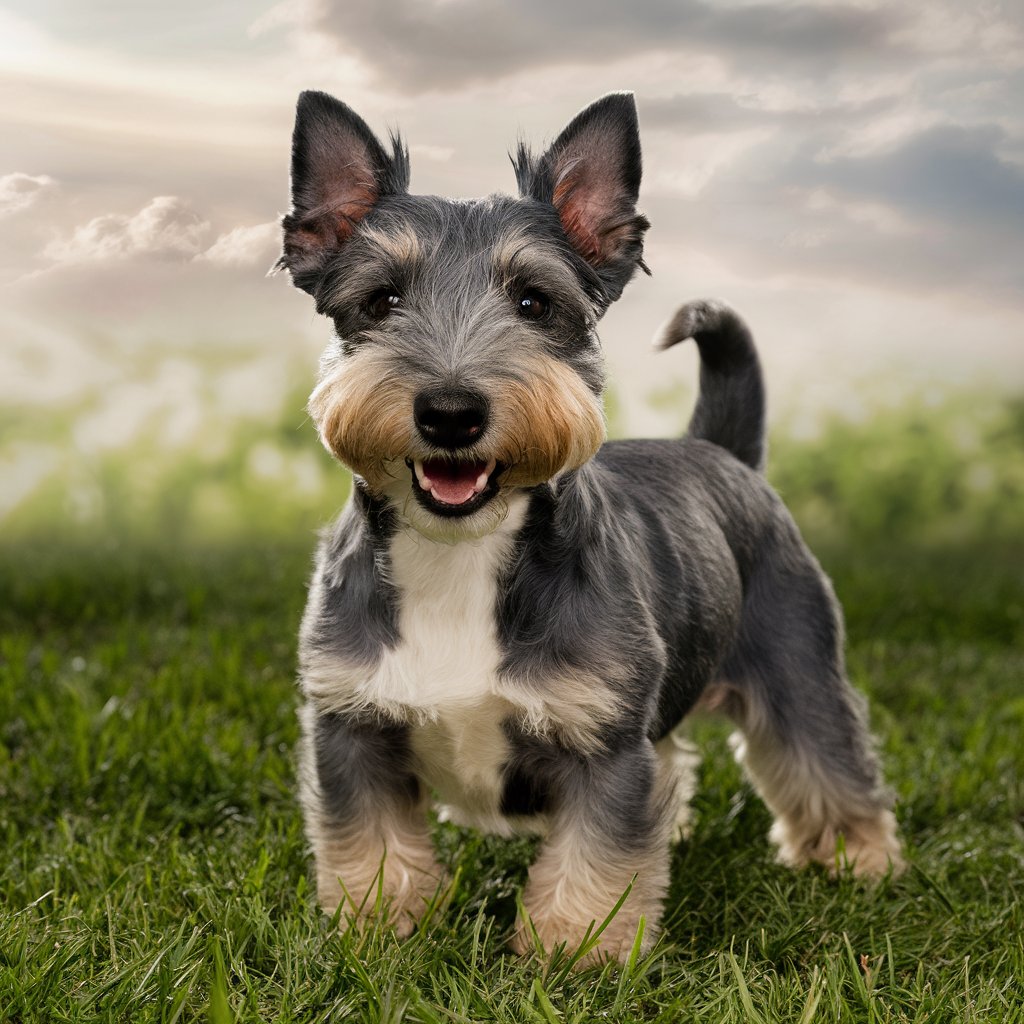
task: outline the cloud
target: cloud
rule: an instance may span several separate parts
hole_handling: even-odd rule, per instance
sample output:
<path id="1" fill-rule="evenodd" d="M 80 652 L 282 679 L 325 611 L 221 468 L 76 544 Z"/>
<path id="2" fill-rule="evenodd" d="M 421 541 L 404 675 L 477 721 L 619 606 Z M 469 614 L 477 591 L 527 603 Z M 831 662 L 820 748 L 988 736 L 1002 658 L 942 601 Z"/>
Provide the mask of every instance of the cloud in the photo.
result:
<path id="1" fill-rule="evenodd" d="M 665 140 L 659 148 L 659 158 L 654 169 L 647 174 L 647 192 L 666 193 L 692 198 L 697 196 L 727 168 L 737 162 L 741 156 L 751 150 L 763 151 L 763 144 L 775 134 L 769 125 L 729 133 L 703 132 L 678 139 Z"/>
<path id="2" fill-rule="evenodd" d="M 840 197 L 824 188 L 818 188 L 811 191 L 807 198 L 806 209 L 813 214 L 824 213 L 835 213 L 851 223 L 868 225 L 878 233 L 884 235 L 902 236 L 922 233 L 923 229 L 905 216 L 897 209 L 883 203 L 868 201 L 859 201 Z"/>
<path id="3" fill-rule="evenodd" d="M 341 49 L 360 56 L 381 82 L 409 91 L 427 88 L 452 89 L 470 83 L 553 65 L 599 65 L 633 55 L 662 51 L 689 52 L 715 50 L 737 62 L 775 63 L 790 70 L 829 70 L 837 60 L 856 58 L 874 61 L 879 54 L 896 48 L 891 40 L 909 21 L 904 12 L 850 3 L 785 3 L 780 0 L 732 6 L 699 0 L 653 0 L 642 5 L 627 5 L 614 0 L 572 0 L 554 5 L 546 0 L 524 0 L 514 5 L 499 6 L 471 0 L 354 0 L 343 5 L 323 2 L 307 7 L 308 27 L 333 39 Z"/>
<path id="4" fill-rule="evenodd" d="M 827 160 L 814 170 L 804 169 L 825 183 L 841 187 L 851 193 L 882 200 L 915 214 L 954 226 L 1005 227 L 1019 238 L 1024 252 L 1024 169 L 1000 157 L 998 149 L 1006 140 L 1006 133 L 995 125 L 980 125 L 967 128 L 945 123 L 908 137 L 880 152 L 863 157 Z"/>
<path id="5" fill-rule="evenodd" d="M 35 176 L 15 171 L 0 178 L 0 218 L 20 212 L 32 206 L 47 191 L 55 187 L 56 183 L 54 179 L 46 175 Z"/>
<path id="6" fill-rule="evenodd" d="M 643 207 L 654 221 L 647 252 L 655 277 L 638 279 L 602 325 L 604 341 L 629 395 L 664 384 L 667 362 L 657 362 L 643 379 L 636 350 L 679 301 L 701 294 L 721 294 L 750 316 L 777 371 L 775 386 L 805 402 L 805 383 L 826 372 L 845 386 L 845 367 L 875 367 L 900 350 L 941 371 L 967 332 L 971 343 L 957 368 L 1000 350 L 1000 382 L 1023 370 L 1021 169 L 1024 165 L 1024 44 L 1020 4 L 950 0 L 647 0 L 631 6 L 606 0 L 501 5 L 479 0 L 286 0 L 216 60 L 205 60 L 211 37 L 200 20 L 148 38 L 144 54 L 133 45 L 149 16 L 121 33 L 102 19 L 77 36 L 45 4 L 19 24 L 0 18 L 0 116 L 12 148 L 7 169 L 46 170 L 53 180 L 8 174 L 6 202 L 29 212 L 4 219 L 0 236 L 0 400 L 73 402 L 78 391 L 105 389 L 125 375 L 125 352 L 186 353 L 194 346 L 234 367 L 249 350 L 284 353 L 290 364 L 312 368 L 331 327 L 284 278 L 264 278 L 280 240 L 271 218 L 287 204 L 287 161 L 294 95 L 301 88 L 325 88 L 351 103 L 380 133 L 395 124 L 411 135 L 415 191 L 466 196 L 513 188 L 504 152 L 519 130 L 536 143 L 555 134 L 581 105 L 613 87 L 636 90 L 644 150 Z M 240 30 L 233 14 L 217 21 L 223 33 Z"/>
<path id="7" fill-rule="evenodd" d="M 919 231 L 903 231 L 897 245 L 892 231 L 882 230 L 877 217 L 861 218 L 871 235 L 845 235 L 846 262 L 857 261 L 867 274 L 890 276 L 893 281 L 911 283 L 936 291 L 950 287 L 1001 292 L 1007 301 L 1019 306 L 1024 290 L 1024 183 L 1024 168 L 1001 157 L 999 150 L 1006 133 L 990 124 L 970 128 L 946 124 L 930 127 L 874 154 L 817 162 L 793 169 L 792 180 L 806 179 L 827 188 L 853 211 L 889 210 L 896 214 L 903 225 L 918 224 Z"/>
<path id="8" fill-rule="evenodd" d="M 897 97 L 890 95 L 875 96 L 864 100 L 833 101 L 827 97 L 794 90 L 794 95 L 769 97 L 764 89 L 747 92 L 693 92 L 669 96 L 641 97 L 640 104 L 644 128 L 691 132 L 727 132 L 769 127 L 795 132 L 824 127 L 855 126 L 873 122 L 882 114 L 897 104 Z"/>
<path id="9" fill-rule="evenodd" d="M 241 266 L 264 263 L 269 267 L 271 259 L 279 252 L 281 245 L 281 230 L 279 222 L 275 221 L 256 225 L 236 228 L 219 236 L 209 248 L 193 257 L 198 261 L 203 261 L 222 266 Z"/>
<path id="10" fill-rule="evenodd" d="M 1020 309 L 1024 280 L 1024 168 L 1000 155 L 1006 139 L 1002 130 L 992 125 L 969 128 L 945 124 L 923 128 L 870 153 L 833 155 L 825 144 L 831 136 L 825 128 L 796 139 L 775 137 L 738 154 L 727 171 L 716 175 L 697 193 L 652 189 L 645 204 L 655 226 L 701 247 L 738 273 L 864 283 L 876 288 L 939 296 L 955 292 Z"/>
<path id="11" fill-rule="evenodd" d="M 158 196 L 132 216 L 109 214 L 97 217 L 75 229 L 69 237 L 52 241 L 43 250 L 43 258 L 55 264 L 126 260 L 144 256 L 164 259 L 196 256 L 202 249 L 203 239 L 211 226 L 182 199 L 174 196 Z"/>
<path id="12" fill-rule="evenodd" d="M 414 143 L 409 146 L 412 157 L 422 157 L 425 159 L 438 162 L 447 162 L 453 157 L 455 152 L 453 148 L 449 147 Z"/>

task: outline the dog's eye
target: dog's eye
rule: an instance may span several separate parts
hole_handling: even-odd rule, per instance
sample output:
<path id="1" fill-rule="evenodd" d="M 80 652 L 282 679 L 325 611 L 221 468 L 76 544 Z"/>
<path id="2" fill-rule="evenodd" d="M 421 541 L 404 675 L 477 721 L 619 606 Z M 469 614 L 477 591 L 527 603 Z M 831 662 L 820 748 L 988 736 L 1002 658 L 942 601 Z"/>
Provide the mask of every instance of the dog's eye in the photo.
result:
<path id="1" fill-rule="evenodd" d="M 368 314 L 376 319 L 383 319 L 394 309 L 401 305 L 401 297 L 392 289 L 381 289 L 370 296 L 364 305 L 364 309 Z"/>
<path id="2" fill-rule="evenodd" d="M 541 320 L 548 314 L 550 307 L 549 299 L 539 291 L 533 290 L 527 290 L 518 301 L 518 310 L 521 316 L 530 320 Z"/>

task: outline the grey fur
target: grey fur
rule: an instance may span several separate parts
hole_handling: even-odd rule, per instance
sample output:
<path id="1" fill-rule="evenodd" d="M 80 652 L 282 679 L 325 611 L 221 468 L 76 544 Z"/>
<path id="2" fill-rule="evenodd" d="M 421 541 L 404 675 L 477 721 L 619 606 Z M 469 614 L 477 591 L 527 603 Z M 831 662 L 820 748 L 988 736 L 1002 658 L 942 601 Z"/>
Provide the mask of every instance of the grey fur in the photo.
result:
<path id="1" fill-rule="evenodd" d="M 709 439 L 733 452 L 739 459 L 755 469 L 763 470 L 766 457 L 765 422 L 765 394 L 761 369 L 751 335 L 743 321 L 724 303 L 710 301 L 695 301 L 681 307 L 655 342 L 657 347 L 664 349 L 693 337 L 701 351 L 700 392 L 688 429 L 688 436 Z"/>
<path id="2" fill-rule="evenodd" d="M 399 262 L 359 233 L 335 256 L 314 291 L 318 311 L 333 319 L 342 348 L 368 342 L 386 345 L 398 372 L 426 385 L 441 382 L 489 391 L 488 382 L 499 388 L 503 377 L 517 374 L 517 356 L 524 346 L 535 346 L 570 363 L 592 389 L 599 392 L 604 382 L 595 332 L 602 286 L 560 235 L 557 220 L 549 211 L 502 196 L 472 202 L 407 196 L 385 199 L 364 219 L 366 228 L 384 235 L 407 231 L 419 241 L 420 257 Z M 557 319 L 542 332 L 517 320 L 513 304 L 505 300 L 508 286 L 520 274 L 541 279 L 558 306 Z M 359 305 L 382 286 L 382 282 L 400 286 L 409 300 L 405 309 L 381 325 L 366 322 Z M 509 243 L 514 254 L 505 274 L 492 257 Z"/>
<path id="3" fill-rule="evenodd" d="M 831 586 L 764 477 L 764 388 L 747 326 L 723 303 L 684 305 L 664 333 L 663 347 L 693 336 L 701 353 L 701 392 L 687 438 L 606 443 L 591 461 L 516 492 L 527 506 L 498 572 L 493 620 L 500 652 L 499 680 L 524 705 L 561 699 L 558 680 L 598 680 L 604 691 L 594 697 L 593 742 L 539 730 L 511 704 L 500 724 L 507 746 L 500 811 L 510 822 L 534 821 L 580 831 L 598 864 L 647 864 L 664 843 L 671 802 L 659 782 L 652 743 L 666 736 L 702 699 L 722 706 L 745 734 L 747 766 L 779 819 L 783 852 L 789 861 L 827 860 L 836 835 L 860 836 L 872 871 L 899 860 L 887 810 L 891 805 L 866 726 L 865 705 L 844 676 L 842 619 Z M 643 217 L 635 211 L 640 159 L 632 99 L 618 93 L 585 110 L 540 159 L 521 148 L 517 168 L 522 197 L 461 201 L 407 195 L 368 130 L 348 109 L 317 102 L 314 127 L 300 103 L 295 164 L 304 175 L 312 129 L 330 134 L 324 109 L 340 120 L 343 138 L 358 136 L 377 162 L 383 181 L 374 204 L 339 242 L 326 230 L 323 251 L 281 257 L 337 328 L 329 359 L 344 362 L 369 345 L 410 389 L 471 389 L 498 410 L 511 383 L 527 383 L 539 357 L 558 361 L 597 395 L 604 383 L 595 323 L 642 262 Z M 305 680 L 338 666 L 368 676 L 406 641 L 398 625 L 403 596 L 392 583 L 395 537 L 406 529 L 401 506 L 357 478 L 353 501 L 321 543 L 299 648 Z M 409 744 L 416 717 L 389 706 L 340 710 L 312 696 L 306 735 L 322 820 L 373 830 L 382 806 L 418 807 L 425 783 Z M 607 248 L 584 251 L 566 229 L 552 200 L 563 156 L 585 161 L 594 146 L 604 154 L 588 182 L 608 187 L 609 224 L 591 226 Z M 542 322 L 525 322 L 514 305 L 524 289 L 539 289 L 551 299 L 551 316 Z M 365 303 L 383 284 L 401 294 L 402 306 L 381 322 L 368 317 Z M 293 233 L 312 186 L 303 178 L 285 228 Z M 438 455 L 423 439 L 410 442 L 409 460 Z"/>
<path id="4" fill-rule="evenodd" d="M 396 596 L 385 571 L 389 539 L 396 528 L 393 511 L 370 497 L 363 489 L 356 488 L 351 502 L 322 540 L 316 597 L 311 603 L 302 634 L 302 649 L 320 650 L 345 660 L 370 664 L 378 656 L 381 646 L 392 646 L 398 642 Z"/>

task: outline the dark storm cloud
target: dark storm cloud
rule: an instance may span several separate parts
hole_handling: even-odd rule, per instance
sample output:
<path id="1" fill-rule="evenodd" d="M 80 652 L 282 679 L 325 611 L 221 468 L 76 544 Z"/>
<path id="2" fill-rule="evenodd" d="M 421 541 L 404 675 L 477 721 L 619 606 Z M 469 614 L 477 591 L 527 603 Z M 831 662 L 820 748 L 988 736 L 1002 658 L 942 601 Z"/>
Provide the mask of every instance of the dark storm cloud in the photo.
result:
<path id="1" fill-rule="evenodd" d="M 899 145 L 875 155 L 829 161 L 811 173 L 819 183 L 841 187 L 846 193 L 877 199 L 934 222 L 993 227 L 1002 226 L 1019 239 L 1024 254 L 1024 173 L 1019 166 L 1002 159 L 997 148 L 1007 139 L 1004 130 L 989 124 L 967 128 L 955 125 L 939 125 L 902 141 Z"/>
<path id="2" fill-rule="evenodd" d="M 1002 292 L 1020 304 L 1024 292 L 1024 170 L 1000 157 L 998 150 L 1006 134 L 994 126 L 963 127 L 942 124 L 907 139 L 888 151 L 868 156 L 833 161 L 818 168 L 812 178 L 851 199 L 877 202 L 897 210 L 922 226 L 921 234 L 894 239 L 870 236 L 861 240 L 862 250 L 856 257 L 865 268 L 873 266 L 900 279 L 928 282 L 932 287 L 973 285 Z"/>
<path id="3" fill-rule="evenodd" d="M 1011 305 L 1021 306 L 1024 292 L 1024 169 L 1000 155 L 1005 133 L 991 124 L 972 128 L 939 124 L 866 154 L 821 157 L 832 137 L 829 132 L 808 133 L 795 151 L 770 141 L 750 150 L 727 174 L 714 180 L 695 198 L 649 195 L 644 208 L 653 221 L 652 237 L 657 238 L 660 225 L 686 224 L 680 235 L 736 268 L 799 272 L 825 278 L 846 277 L 888 287 L 941 294 L 951 289 L 997 296 Z"/>
<path id="4" fill-rule="evenodd" d="M 315 26 L 361 58 L 389 85 L 408 90 L 428 88 L 450 89 L 472 82 L 551 65 L 595 64 L 655 51 L 718 52 L 731 59 L 793 72 L 822 73 L 837 61 L 858 57 L 875 63 L 879 55 L 894 49 L 893 34 L 908 23 L 905 15 L 893 10 L 864 8 L 847 4 L 760 3 L 733 8 L 692 0 L 653 0 L 638 6 L 615 0 L 524 0 L 514 5 L 500 6 L 473 0 L 354 0 L 343 4 L 322 3 Z"/>

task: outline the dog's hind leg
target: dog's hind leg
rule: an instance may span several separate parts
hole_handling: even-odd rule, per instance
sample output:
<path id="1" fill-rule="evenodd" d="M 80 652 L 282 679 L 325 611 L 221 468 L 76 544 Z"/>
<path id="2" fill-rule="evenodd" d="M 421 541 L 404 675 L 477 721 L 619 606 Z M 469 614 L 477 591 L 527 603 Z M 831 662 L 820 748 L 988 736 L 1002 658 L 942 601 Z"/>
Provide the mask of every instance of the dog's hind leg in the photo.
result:
<path id="1" fill-rule="evenodd" d="M 782 861 L 794 867 L 817 861 L 835 871 L 845 861 L 857 875 L 879 875 L 902 866 L 891 795 L 884 785 L 867 722 L 866 702 L 845 677 L 841 614 L 827 579 L 788 523 L 762 551 L 748 579 L 742 620 L 736 646 L 722 670 L 728 682 L 723 708 L 740 726 L 733 745 L 753 784 L 776 818 L 771 833 Z"/>

